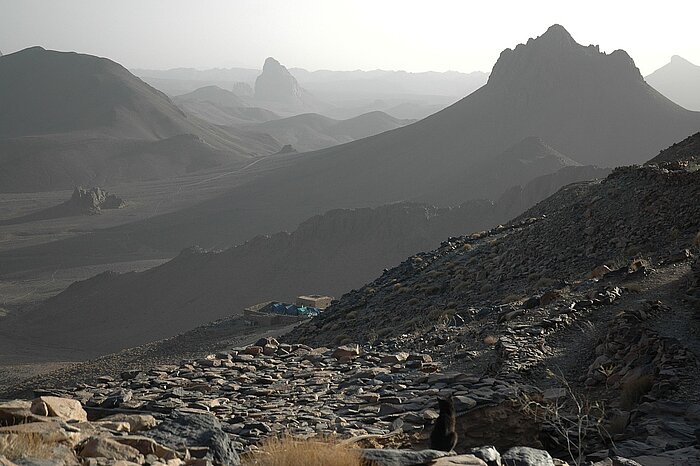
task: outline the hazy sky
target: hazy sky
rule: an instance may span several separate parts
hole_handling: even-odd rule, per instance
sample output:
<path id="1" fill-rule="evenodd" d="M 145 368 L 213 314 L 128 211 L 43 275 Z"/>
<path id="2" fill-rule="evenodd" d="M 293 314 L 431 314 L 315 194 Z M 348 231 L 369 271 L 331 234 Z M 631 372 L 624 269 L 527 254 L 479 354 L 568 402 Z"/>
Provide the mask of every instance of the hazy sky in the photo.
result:
<path id="1" fill-rule="evenodd" d="M 643 73 L 647 74 L 668 62 L 672 54 L 677 54 L 700 65 L 700 38 L 697 27 L 700 5 L 698 0 L 670 1 L 557 1 L 325 0 L 29 0 L 0 0 L 0 49 L 6 54 L 32 45 L 61 50 L 72 50 L 108 57 L 130 68 L 215 67 L 261 67 L 266 56 L 273 56 L 287 66 L 311 69 L 376 69 L 490 71 L 501 50 L 542 34 L 552 23 L 560 23 L 582 44 L 599 44 L 606 53 L 619 48 L 627 50 Z"/>

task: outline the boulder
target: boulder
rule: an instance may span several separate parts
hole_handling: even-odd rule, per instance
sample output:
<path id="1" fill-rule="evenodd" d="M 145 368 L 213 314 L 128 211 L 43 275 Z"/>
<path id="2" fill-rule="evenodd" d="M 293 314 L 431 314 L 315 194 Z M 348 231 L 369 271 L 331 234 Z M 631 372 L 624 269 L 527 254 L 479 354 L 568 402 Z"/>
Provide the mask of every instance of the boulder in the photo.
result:
<path id="1" fill-rule="evenodd" d="M 91 425 L 104 429 L 117 432 L 130 432 L 130 424 L 126 422 L 120 421 L 106 421 L 100 420 L 102 421 L 94 421 Z"/>
<path id="2" fill-rule="evenodd" d="M 337 359 L 345 359 L 350 358 L 350 359 L 358 357 L 360 354 L 360 349 L 358 344 L 354 344 L 352 345 L 346 345 L 340 346 L 333 352 L 333 356 Z"/>
<path id="3" fill-rule="evenodd" d="M 204 447 L 208 450 L 203 457 L 211 460 L 215 463 L 230 466 L 240 465 L 240 460 L 228 435 L 224 432 L 218 419 L 211 415 L 201 414 L 186 414 L 175 412 L 156 427 L 143 433 L 159 443 L 172 449 L 181 451 L 193 447 Z"/>
<path id="4" fill-rule="evenodd" d="M 0 403 L 0 425 L 9 426 L 26 422 L 35 415 L 31 410 L 32 403 L 24 400 L 12 400 L 10 401 Z"/>
<path id="5" fill-rule="evenodd" d="M 110 438 L 104 437 L 92 437 L 86 441 L 80 450 L 79 455 L 84 458 L 104 458 L 116 460 L 121 460 L 132 461 L 140 464 L 143 462 L 143 458 L 138 450 L 127 445 L 124 445 Z"/>
<path id="6" fill-rule="evenodd" d="M 472 448 L 466 452 L 470 454 L 475 456 L 485 462 L 489 466 L 502 466 L 501 456 L 497 449 L 493 446 L 481 446 L 483 447 Z"/>
<path id="7" fill-rule="evenodd" d="M 63 428 L 66 424 L 52 421 L 47 422 L 35 422 L 24 424 L 20 424 L 12 426 L 6 426 L 0 427 L 0 435 L 12 434 L 29 435 L 33 436 L 39 439 L 43 442 L 64 443 L 68 445 L 76 445 L 81 439 L 81 434 L 74 432 L 68 432 Z"/>
<path id="8" fill-rule="evenodd" d="M 156 456 L 161 459 L 168 460 L 178 459 L 179 457 L 178 453 L 172 449 L 159 444 L 151 438 L 143 436 L 128 435 L 126 436 L 115 437 L 115 440 L 120 443 L 134 448 L 145 456 L 151 454 Z"/>
<path id="9" fill-rule="evenodd" d="M 450 453 L 434 450 L 423 450 L 419 451 L 388 449 L 366 449 L 362 451 L 361 455 L 364 460 L 380 466 L 411 466 L 427 464 L 432 464 L 436 460 L 450 455 Z"/>
<path id="10" fill-rule="evenodd" d="M 528 447 L 514 447 L 506 451 L 501 457 L 503 466 L 554 466 L 553 459 L 547 451 Z"/>
<path id="11" fill-rule="evenodd" d="M 452 456 L 440 458 L 436 461 L 429 464 L 432 466 L 490 466 L 488 464 L 474 455 L 468 454 L 463 454 L 465 455 Z"/>
<path id="12" fill-rule="evenodd" d="M 80 402 L 76 400 L 51 396 L 42 396 L 33 400 L 31 406 L 31 412 L 38 415 L 53 417 L 58 417 L 67 421 L 73 420 L 78 421 L 87 421 L 87 415 Z"/>
<path id="13" fill-rule="evenodd" d="M 131 433 L 138 432 L 155 427 L 157 423 L 156 419 L 152 415 L 119 413 L 102 418 L 101 421 L 120 422 L 125 422 L 129 424 Z"/>

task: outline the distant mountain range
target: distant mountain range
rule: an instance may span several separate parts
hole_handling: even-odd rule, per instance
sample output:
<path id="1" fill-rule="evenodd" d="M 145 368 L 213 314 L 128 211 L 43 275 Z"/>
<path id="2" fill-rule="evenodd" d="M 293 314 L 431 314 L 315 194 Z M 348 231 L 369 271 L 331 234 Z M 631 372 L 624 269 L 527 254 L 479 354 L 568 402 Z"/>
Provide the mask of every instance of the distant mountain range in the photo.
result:
<path id="1" fill-rule="evenodd" d="M 486 197 L 496 198 L 516 184 L 522 186 L 537 176 L 545 176 L 575 164 L 607 166 L 642 162 L 667 146 L 700 128 L 700 113 L 688 111 L 671 102 L 645 83 L 630 57 L 623 50 L 604 55 L 594 46 L 579 46 L 562 26 L 555 25 L 541 36 L 502 53 L 490 77 L 488 84 L 450 107 L 416 123 L 328 149 L 262 160 L 256 166 L 259 176 L 241 181 L 227 193 L 191 208 L 92 234 L 79 242 L 83 261 L 97 260 L 112 250 L 121 254 L 139 251 L 163 258 L 193 244 L 222 248 L 240 244 L 259 234 L 294 230 L 302 221 L 332 209 L 366 207 L 408 201 L 458 205 L 470 199 Z M 63 261 L 73 260 L 62 255 L 73 247 L 59 241 L 55 244 L 0 254 L 0 266 L 8 270 L 61 256 Z M 501 170 L 503 177 L 493 175 L 493 170 Z M 113 240 L 120 237 L 118 249 Z M 47 251 L 54 248 L 57 257 Z"/>
<path id="2" fill-rule="evenodd" d="M 301 152 L 317 150 L 360 139 L 404 126 L 413 122 L 415 120 L 401 120 L 393 117 L 383 112 L 375 111 L 345 120 L 337 120 L 313 113 L 297 115 L 292 117 L 243 126 L 244 129 L 270 135 L 281 144 L 290 145 L 297 151 Z"/>
<path id="3" fill-rule="evenodd" d="M 488 73 L 480 72 L 464 73 L 452 71 L 444 72 L 416 72 L 377 70 L 334 71 L 328 70 L 309 71 L 302 68 L 292 68 L 288 70 L 302 86 L 313 92 L 324 96 L 337 94 L 369 96 L 410 95 L 427 95 L 460 96 L 466 95 L 486 83 Z M 215 85 L 226 88 L 234 83 L 243 82 L 252 86 L 262 69 L 238 68 L 202 70 L 187 68 L 178 68 L 169 70 L 133 69 L 133 73 L 156 86 L 162 86 L 167 93 L 180 94 L 208 85 Z"/>
<path id="4" fill-rule="evenodd" d="M 141 81 L 121 66 L 107 59 L 81 54 L 50 51 L 36 47 L 0 57 L 0 160 L 0 192 L 68 189 L 81 184 L 94 184 L 162 178 L 225 164 L 243 164 L 258 156 L 270 154 L 280 149 L 274 140 L 246 139 L 247 135 L 230 130 L 224 131 L 201 120 L 188 116 L 170 101 L 166 95 Z"/>
<path id="5" fill-rule="evenodd" d="M 333 71 L 323 70 L 311 72 L 300 68 L 287 69 L 271 56 L 262 70 L 241 68 L 202 70 L 187 69 L 157 70 L 133 70 L 145 81 L 172 96 L 187 94 L 201 87 L 216 86 L 233 92 L 246 100 L 248 106 L 266 108 L 287 116 L 310 112 L 317 112 L 332 118 L 345 119 L 376 111 L 384 111 L 394 117 L 402 119 L 421 119 L 444 108 L 460 97 L 466 95 L 485 84 L 488 75 L 484 73 L 434 72 L 410 73 L 403 71 L 374 70 L 370 71 Z M 267 83 L 276 83 L 255 94 L 253 87 L 260 78 L 263 86 Z M 287 95 L 280 100 L 278 95 L 284 88 Z"/>
<path id="6" fill-rule="evenodd" d="M 172 244 L 180 246 L 197 243 L 207 246 L 224 246 L 239 243 L 257 234 L 294 228 L 301 220 L 330 209 L 372 206 L 401 201 L 424 201 L 456 205 L 468 199 L 495 195 L 545 172 L 517 171 L 507 182 L 477 183 L 478 179 L 490 177 L 485 167 L 494 167 L 500 154 L 527 138 L 536 137 L 572 161 L 584 165 L 614 166 L 641 162 L 700 128 L 700 113 L 685 110 L 660 94 L 645 82 L 629 56 L 623 50 L 604 55 L 596 47 L 578 45 L 563 27 L 555 25 L 541 36 L 502 53 L 486 85 L 448 108 L 413 124 L 371 137 L 287 159 L 283 168 L 277 169 L 275 160 L 263 161 L 258 167 L 267 170 L 265 176 L 210 201 L 197 209 L 147 221 L 149 230 L 174 229 L 183 237 Z M 217 226 L 216 233 L 204 227 L 214 220 Z M 562 159 L 545 170 L 560 168 Z"/>
<path id="7" fill-rule="evenodd" d="M 234 93 L 214 85 L 210 85 L 195 90 L 189 93 L 174 97 L 172 101 L 188 113 L 211 123 L 219 125 L 236 126 L 247 124 L 264 122 L 281 118 L 280 116 L 270 110 L 252 106 Z"/>
<path id="8" fill-rule="evenodd" d="M 700 67 L 675 54 L 671 59 L 671 61 L 645 78 L 648 83 L 667 97 L 678 104 L 690 110 L 700 111 Z"/>

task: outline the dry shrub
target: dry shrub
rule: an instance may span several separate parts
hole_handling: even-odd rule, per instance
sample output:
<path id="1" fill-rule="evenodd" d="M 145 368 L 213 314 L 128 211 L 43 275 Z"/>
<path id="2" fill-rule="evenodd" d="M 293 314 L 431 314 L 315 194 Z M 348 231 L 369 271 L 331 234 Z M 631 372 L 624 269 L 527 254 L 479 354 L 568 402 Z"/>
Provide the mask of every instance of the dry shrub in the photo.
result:
<path id="1" fill-rule="evenodd" d="M 297 439 L 290 437 L 268 439 L 262 444 L 259 449 L 246 455 L 241 463 L 245 466 L 361 466 L 362 462 L 359 450 L 351 446 L 345 445 L 332 440 Z"/>
<path id="2" fill-rule="evenodd" d="M 491 335 L 487 335 L 483 340 L 483 342 L 487 345 L 492 346 L 498 343 L 499 339 L 497 336 Z"/>
<path id="3" fill-rule="evenodd" d="M 522 295 L 518 294 L 510 294 L 503 298 L 501 302 L 504 304 L 508 304 L 514 302 L 521 301 L 522 299 Z"/>
<path id="4" fill-rule="evenodd" d="M 693 245 L 697 248 L 700 249 L 700 230 L 695 237 L 693 241 Z"/>
<path id="5" fill-rule="evenodd" d="M 26 457 L 31 457 L 43 459 L 47 459 L 51 457 L 54 450 L 58 443 L 58 439 L 54 440 L 35 433 L 11 433 L 0 436 L 0 456 L 4 456 L 10 460 L 17 460 Z"/>
<path id="6" fill-rule="evenodd" d="M 629 410 L 635 407 L 640 401 L 651 389 L 654 383 L 653 375 L 644 375 L 627 381 L 623 386 L 620 398 L 620 404 L 622 409 Z"/>
<path id="7" fill-rule="evenodd" d="M 334 339 L 335 346 L 336 345 L 343 345 L 352 342 L 352 338 L 348 335 L 346 334 L 338 334 Z"/>
<path id="8" fill-rule="evenodd" d="M 520 405 L 523 412 L 544 425 L 546 431 L 550 432 L 550 439 L 568 452 L 571 461 L 575 466 L 583 465 L 586 452 L 593 448 L 598 447 L 601 443 L 606 444 L 610 439 L 609 434 L 602 425 L 605 418 L 605 408 L 604 404 L 590 400 L 586 397 L 575 392 L 564 376 L 547 370 L 548 377 L 553 378 L 565 391 L 565 395 L 559 398 L 548 402 L 537 396 L 532 396 L 526 393 L 518 393 L 514 401 Z"/>
<path id="9" fill-rule="evenodd" d="M 535 285 L 535 289 L 547 288 L 552 286 L 557 283 L 557 280 L 551 278 L 543 277 L 539 279 Z"/>

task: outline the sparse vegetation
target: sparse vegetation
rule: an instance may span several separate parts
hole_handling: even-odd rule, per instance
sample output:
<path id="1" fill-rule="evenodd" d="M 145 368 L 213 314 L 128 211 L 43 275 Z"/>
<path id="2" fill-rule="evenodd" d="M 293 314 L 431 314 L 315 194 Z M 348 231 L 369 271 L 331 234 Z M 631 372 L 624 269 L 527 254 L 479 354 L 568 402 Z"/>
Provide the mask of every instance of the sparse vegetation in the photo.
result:
<path id="1" fill-rule="evenodd" d="M 334 343 L 337 345 L 341 345 L 346 344 L 352 342 L 352 338 L 349 335 L 345 334 L 338 334 L 340 335 L 336 335 L 334 339 Z"/>
<path id="2" fill-rule="evenodd" d="M 362 462 L 358 449 L 348 445 L 329 439 L 321 441 L 312 439 L 298 439 L 290 437 L 273 438 L 264 442 L 259 449 L 246 455 L 241 463 L 245 466 L 361 466 Z"/>
<path id="3" fill-rule="evenodd" d="M 483 340 L 484 344 L 491 346 L 495 345 L 498 343 L 499 339 L 497 336 L 491 335 L 487 335 Z"/>
<path id="4" fill-rule="evenodd" d="M 525 413 L 542 422 L 551 432 L 552 440 L 565 448 L 574 464 L 579 465 L 583 464 L 585 456 L 591 445 L 609 440 L 609 434 L 603 426 L 605 415 L 605 408 L 603 404 L 589 400 L 584 396 L 576 393 L 563 375 L 558 375 L 548 370 L 548 376 L 556 380 L 564 390 L 566 395 L 547 403 L 540 398 L 523 393 L 519 393 L 517 401 Z"/>

